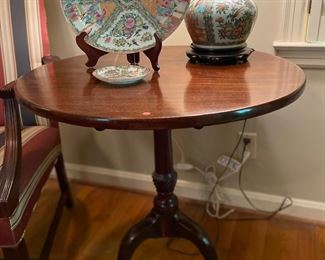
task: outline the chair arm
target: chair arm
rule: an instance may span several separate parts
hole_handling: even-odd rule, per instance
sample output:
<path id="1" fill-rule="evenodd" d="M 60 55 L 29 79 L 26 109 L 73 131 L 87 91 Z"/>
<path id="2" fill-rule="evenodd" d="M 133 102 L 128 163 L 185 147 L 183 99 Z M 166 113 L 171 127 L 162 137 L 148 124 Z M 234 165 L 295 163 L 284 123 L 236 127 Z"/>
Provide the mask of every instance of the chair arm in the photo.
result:
<path id="1" fill-rule="evenodd" d="M 22 151 L 21 130 L 21 126 L 18 105 L 13 87 L 16 82 L 13 82 L 0 89 L 0 98 L 2 98 L 4 103 L 5 138 L 5 147 L 3 165 L 0 174 L 0 216 L 10 216 L 17 204 L 19 199 L 19 184 L 21 171 Z"/>

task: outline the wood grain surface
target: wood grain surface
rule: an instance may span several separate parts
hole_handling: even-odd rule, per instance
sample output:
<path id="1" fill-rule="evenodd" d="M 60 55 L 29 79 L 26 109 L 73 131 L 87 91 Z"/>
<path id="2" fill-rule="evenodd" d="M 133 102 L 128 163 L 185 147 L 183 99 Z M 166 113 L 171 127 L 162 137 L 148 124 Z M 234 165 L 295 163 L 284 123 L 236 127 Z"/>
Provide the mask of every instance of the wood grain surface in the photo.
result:
<path id="1" fill-rule="evenodd" d="M 186 47 L 175 46 L 163 48 L 160 58 L 160 71 L 151 73 L 145 80 L 137 84 L 129 86 L 114 86 L 99 81 L 92 76 L 85 65 L 87 60 L 86 56 L 75 57 L 59 61 L 55 63 L 40 67 L 18 79 L 15 88 L 16 94 L 24 104 L 41 115 L 56 120 L 67 123 L 98 128 L 125 129 L 167 129 L 193 127 L 199 127 L 250 118 L 270 112 L 285 106 L 297 99 L 302 92 L 305 81 L 305 76 L 302 70 L 292 63 L 281 58 L 255 51 L 249 58 L 248 62 L 244 64 L 221 66 L 210 66 L 189 63 L 185 53 Z M 110 54 L 101 58 L 98 67 L 109 65 L 122 64 L 127 63 L 125 55 L 116 55 Z M 141 65 L 151 67 L 146 58 L 141 56 Z"/>
<path id="2" fill-rule="evenodd" d="M 50 256 L 50 260 L 116 260 L 120 242 L 125 232 L 134 224 L 144 217 L 152 206 L 152 195 L 106 187 L 99 187 L 87 185 L 72 184 L 72 192 L 74 196 L 75 206 L 72 210 L 65 209 Z M 204 214 L 204 204 L 193 201 L 180 199 L 181 206 L 187 214 L 205 228 L 213 240 L 217 240 L 216 247 L 220 260 L 325 260 L 325 225 L 310 223 L 280 216 L 270 220 L 260 221 L 218 221 Z M 26 232 L 26 241 L 32 257 L 36 258 L 39 254 L 45 236 L 55 208 L 55 202 L 58 198 L 59 190 L 56 181 L 50 181 L 45 188 Z M 168 240 L 164 238 L 145 241 L 136 251 L 132 260 L 199 260 L 203 259 L 194 245 L 185 240 L 177 239 L 172 242 L 171 246 L 186 253 L 194 253 L 194 256 L 186 256 L 167 249 L 166 244 Z M 235 217 L 255 217 L 260 216 L 238 210 Z"/>

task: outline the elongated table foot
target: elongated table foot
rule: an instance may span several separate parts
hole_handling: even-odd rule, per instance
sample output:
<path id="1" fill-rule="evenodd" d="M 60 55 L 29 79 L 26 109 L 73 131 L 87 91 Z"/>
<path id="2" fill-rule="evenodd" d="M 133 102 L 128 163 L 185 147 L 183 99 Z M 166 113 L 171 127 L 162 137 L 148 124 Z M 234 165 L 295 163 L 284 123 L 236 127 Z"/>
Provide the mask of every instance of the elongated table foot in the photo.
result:
<path id="1" fill-rule="evenodd" d="M 178 200 L 173 192 L 176 185 L 177 177 L 177 173 L 173 168 L 171 134 L 171 130 L 154 130 L 155 165 L 155 170 L 153 174 L 153 181 L 158 193 L 154 199 L 153 209 L 150 214 L 128 231 L 122 241 L 119 252 L 118 260 L 130 260 L 137 247 L 145 240 L 151 238 L 170 237 L 183 238 L 191 241 L 196 245 L 206 260 L 217 260 L 218 258 L 214 246 L 208 236 L 201 227 L 179 210 L 178 205 Z"/>
<path id="2" fill-rule="evenodd" d="M 153 211 L 136 225 L 130 229 L 123 239 L 120 247 L 118 260 L 129 260 L 138 246 L 145 240 L 151 238 L 170 237 L 183 238 L 188 240 L 197 246 L 201 253 L 205 258 L 207 260 L 218 260 L 214 247 L 206 233 L 192 220 L 180 211 L 178 210 L 171 215 L 161 215 Z"/>
<path id="3" fill-rule="evenodd" d="M 120 246 L 119 254 L 118 256 L 118 260 L 122 260 L 131 259 L 131 257 L 138 245 L 148 238 L 155 238 L 160 237 L 159 222 L 159 215 L 153 214 L 155 213 L 151 213 L 128 231 L 124 237 Z"/>

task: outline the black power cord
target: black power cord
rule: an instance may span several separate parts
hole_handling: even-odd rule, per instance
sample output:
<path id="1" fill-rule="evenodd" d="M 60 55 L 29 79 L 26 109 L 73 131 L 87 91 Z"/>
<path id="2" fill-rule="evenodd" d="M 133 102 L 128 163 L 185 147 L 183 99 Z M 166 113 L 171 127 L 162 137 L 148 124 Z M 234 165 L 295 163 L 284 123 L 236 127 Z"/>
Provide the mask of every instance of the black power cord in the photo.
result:
<path id="1" fill-rule="evenodd" d="M 242 194 L 252 208 L 258 212 L 268 215 L 261 217 L 250 217 L 246 218 L 244 217 L 236 218 L 232 218 L 228 217 L 221 220 L 230 221 L 257 221 L 266 220 L 270 219 L 276 215 L 281 211 L 291 206 L 294 203 L 290 197 L 284 197 L 279 207 L 274 211 L 269 211 L 258 208 L 251 200 L 246 193 L 243 187 L 242 182 L 243 175 L 244 169 L 243 163 L 244 157 L 247 147 L 251 141 L 249 138 L 244 138 L 243 136 L 245 129 L 247 120 L 245 120 L 243 124 L 241 135 L 233 150 L 231 154 L 228 162 L 221 174 L 221 177 L 224 175 L 233 157 L 241 142 L 245 143 L 244 144 L 243 149 L 241 155 L 241 160 L 242 166 L 239 171 L 238 184 L 240 190 Z M 174 238 L 170 238 L 166 243 L 166 247 L 170 250 L 178 253 L 184 255 L 191 256 L 195 256 L 201 254 L 198 252 L 185 252 L 178 249 L 172 247 L 172 243 L 176 240 Z M 220 225 L 219 221 L 222 219 L 217 219 L 217 232 L 215 241 L 214 245 L 218 243 L 220 236 Z M 219 178 L 214 185 L 209 195 L 209 199 L 208 204 L 211 197 L 215 191 L 219 183 L 218 181 L 220 178 Z M 204 213 L 201 220 L 205 217 Z M 289 203 L 285 202 L 289 201 Z"/>
<path id="2" fill-rule="evenodd" d="M 247 120 L 244 120 L 244 122 L 241 130 L 241 134 L 239 139 L 235 145 L 234 149 L 232 151 L 228 162 L 221 173 L 220 177 L 222 177 L 225 173 L 230 164 L 230 163 L 234 156 L 239 146 L 243 139 L 243 136 L 245 131 Z M 169 238 L 166 244 L 167 249 L 183 255 L 191 256 L 195 256 L 200 255 L 200 252 L 185 252 L 180 250 L 173 247 L 172 246 L 173 242 L 177 239 L 173 238 Z M 219 182 L 217 181 L 214 185 L 211 192 L 210 191 L 208 202 L 208 204 L 211 198 L 211 197 L 215 191 Z M 202 216 L 201 220 L 205 219 L 203 218 L 208 214 L 204 213 L 206 214 L 202 214 Z M 219 235 L 219 228 L 217 228 L 217 236 L 220 236 Z M 216 244 L 218 240 L 218 237 L 217 237 L 215 243 L 213 244 Z M 218 226 L 218 221 L 217 224 Z"/>

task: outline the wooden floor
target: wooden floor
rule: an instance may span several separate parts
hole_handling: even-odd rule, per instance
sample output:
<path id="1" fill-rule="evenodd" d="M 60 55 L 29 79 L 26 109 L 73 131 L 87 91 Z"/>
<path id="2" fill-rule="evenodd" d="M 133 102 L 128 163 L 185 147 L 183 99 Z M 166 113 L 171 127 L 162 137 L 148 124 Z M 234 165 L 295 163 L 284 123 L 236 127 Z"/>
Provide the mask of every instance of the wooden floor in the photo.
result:
<path id="1" fill-rule="evenodd" d="M 141 219 L 150 210 L 152 203 L 152 195 L 138 193 L 112 188 L 103 188 L 73 183 L 72 187 L 76 206 L 71 210 L 65 209 L 55 241 L 50 259 L 66 259 L 71 260 L 75 259 L 116 260 L 119 244 L 123 235 L 130 227 Z M 189 216 L 197 221 L 205 228 L 216 243 L 216 248 L 221 260 L 325 260 L 325 226 L 279 217 L 266 221 L 217 221 L 205 215 L 203 204 L 186 200 L 180 200 L 181 207 Z M 36 258 L 40 251 L 58 196 L 58 189 L 55 181 L 49 181 L 42 195 L 38 206 L 30 222 L 26 235 L 26 240 L 32 257 Z M 189 256 L 175 252 L 167 248 L 168 239 L 160 239 L 156 240 L 149 240 L 140 245 L 132 260 L 185 260 L 189 259 L 194 260 L 203 259 L 197 252 L 196 248 L 189 242 L 182 240 L 173 240 L 170 246 L 188 254 L 195 254 Z M 253 217 L 245 213 L 238 213 L 236 217 Z"/>

